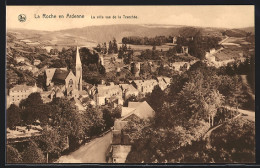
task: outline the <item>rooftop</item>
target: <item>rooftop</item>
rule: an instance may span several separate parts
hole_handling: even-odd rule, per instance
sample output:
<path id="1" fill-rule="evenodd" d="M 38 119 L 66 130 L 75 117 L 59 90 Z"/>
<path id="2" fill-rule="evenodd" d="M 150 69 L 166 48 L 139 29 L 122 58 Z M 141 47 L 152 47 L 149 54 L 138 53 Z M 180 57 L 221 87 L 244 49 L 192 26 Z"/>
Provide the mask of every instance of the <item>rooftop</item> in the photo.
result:
<path id="1" fill-rule="evenodd" d="M 28 86 L 24 84 L 25 85 L 17 85 L 10 89 L 10 91 L 26 91 L 31 89 L 36 86 Z"/>

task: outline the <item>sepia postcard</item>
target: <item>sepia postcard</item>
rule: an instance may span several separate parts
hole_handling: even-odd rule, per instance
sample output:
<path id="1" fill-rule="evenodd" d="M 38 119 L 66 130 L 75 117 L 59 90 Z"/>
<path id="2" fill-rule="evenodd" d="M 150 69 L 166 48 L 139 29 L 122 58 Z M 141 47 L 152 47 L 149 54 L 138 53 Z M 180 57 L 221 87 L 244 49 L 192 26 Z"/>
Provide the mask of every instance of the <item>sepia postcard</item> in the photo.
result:
<path id="1" fill-rule="evenodd" d="M 167 5 L 119 6 L 10 6 L 6 5 L 6 133 L 5 156 L 7 164 L 115 163 L 129 163 L 133 164 L 152 163 L 200 163 L 219 163 L 223 164 L 239 163 L 247 164 L 256 162 L 255 149 L 255 5 Z"/>

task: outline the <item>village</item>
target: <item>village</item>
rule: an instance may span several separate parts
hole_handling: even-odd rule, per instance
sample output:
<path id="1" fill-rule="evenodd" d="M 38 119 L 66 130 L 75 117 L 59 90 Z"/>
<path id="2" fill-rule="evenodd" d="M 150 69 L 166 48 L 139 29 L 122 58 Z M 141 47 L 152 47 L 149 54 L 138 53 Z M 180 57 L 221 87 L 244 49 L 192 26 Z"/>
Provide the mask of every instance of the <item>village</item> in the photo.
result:
<path id="1" fill-rule="evenodd" d="M 50 104 L 54 106 L 57 99 L 65 99 L 73 105 L 77 114 L 82 115 L 94 109 L 100 109 L 119 110 L 120 115 L 113 118 L 111 125 L 103 126 L 100 132 L 98 132 L 84 143 L 86 151 L 89 155 L 84 156 L 90 160 L 78 160 L 72 157 L 74 155 L 80 157 L 76 150 L 70 155 L 62 155 L 55 159 L 54 163 L 87 162 L 94 158 L 93 162 L 120 163 L 125 163 L 134 143 L 130 134 L 126 133 L 125 129 L 129 123 L 153 120 L 158 112 L 162 108 L 152 109 L 156 107 L 151 102 L 156 101 L 152 95 L 158 90 L 168 96 L 171 92 L 176 76 L 184 74 L 195 65 L 204 64 L 209 68 L 225 68 L 230 66 L 231 64 L 242 65 L 248 60 L 248 53 L 254 53 L 254 47 L 244 38 L 231 37 L 222 34 L 221 37 L 204 37 L 200 44 L 206 41 L 212 45 L 199 50 L 193 46 L 202 35 L 195 35 L 185 37 L 180 34 L 173 37 L 157 36 L 149 39 L 145 38 L 127 37 L 121 41 L 128 40 L 128 44 L 119 42 L 114 39 L 108 42 L 98 43 L 97 46 L 92 47 L 85 45 L 76 45 L 65 48 L 57 45 L 51 46 L 40 44 L 40 41 L 32 41 L 24 38 L 18 39 L 14 37 L 19 35 L 19 31 L 8 35 L 9 44 L 7 47 L 7 79 L 8 87 L 6 91 L 6 108 L 15 107 L 27 110 L 24 102 L 33 94 L 39 94 L 43 104 Z M 11 144 L 19 143 L 30 140 L 30 138 L 42 136 L 43 129 L 40 117 L 30 124 L 24 125 L 15 125 L 15 129 L 7 128 L 7 142 Z M 173 97 L 159 105 L 169 107 L 176 103 Z M 236 47 L 237 51 L 233 57 L 224 58 L 226 52 L 230 52 L 233 48 L 231 47 Z M 254 121 L 254 114 L 246 112 L 235 113 L 231 117 L 241 114 L 247 115 L 250 119 Z M 101 152 L 89 157 L 92 150 L 99 147 Z M 215 126 L 214 117 L 209 120 L 210 126 Z M 245 52 L 240 45 L 248 45 L 249 47 Z M 134 44 L 142 39 L 146 44 Z M 67 139 L 66 147 L 61 150 L 68 149 L 70 145 Z M 38 55 L 31 58 L 30 55 Z M 47 153 L 47 163 L 48 161 L 48 150 Z M 95 160 L 95 157 L 100 160 Z"/>

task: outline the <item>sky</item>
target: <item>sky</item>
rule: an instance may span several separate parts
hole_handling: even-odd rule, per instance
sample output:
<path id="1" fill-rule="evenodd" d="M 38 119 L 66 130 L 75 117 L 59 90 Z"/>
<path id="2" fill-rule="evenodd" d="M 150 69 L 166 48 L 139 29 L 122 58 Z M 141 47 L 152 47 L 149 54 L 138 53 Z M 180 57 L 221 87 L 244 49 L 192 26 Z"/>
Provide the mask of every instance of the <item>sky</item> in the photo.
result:
<path id="1" fill-rule="evenodd" d="M 161 24 L 178 25 L 193 26 L 210 27 L 233 28 L 237 28 L 250 27 L 254 26 L 254 5 L 203 5 L 185 6 L 173 6 L 168 6 L 6 6 L 6 24 L 7 28 L 20 28 L 51 31 L 74 28 L 79 28 L 88 26 L 99 25 L 124 24 Z M 90 18 L 94 16 L 114 16 L 121 16 L 121 19 L 118 18 L 114 19 L 104 19 Z M 84 18 L 66 18 L 66 16 L 67 14 L 84 15 Z M 26 22 L 21 22 L 17 19 L 20 14 L 26 15 Z M 48 15 L 52 14 L 58 18 L 42 18 L 43 13 Z M 137 16 L 137 20 L 136 18 L 125 19 L 122 15 L 131 16 Z M 59 15 L 65 15 L 63 19 L 59 18 Z M 34 18 L 39 15 L 41 18 Z"/>

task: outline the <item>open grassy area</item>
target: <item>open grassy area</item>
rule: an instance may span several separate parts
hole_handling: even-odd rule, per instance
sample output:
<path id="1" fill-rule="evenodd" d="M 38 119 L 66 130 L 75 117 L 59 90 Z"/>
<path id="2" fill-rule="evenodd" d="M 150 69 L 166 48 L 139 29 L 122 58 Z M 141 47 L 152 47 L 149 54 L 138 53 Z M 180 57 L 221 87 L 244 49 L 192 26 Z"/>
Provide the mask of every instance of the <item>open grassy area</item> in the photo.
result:
<path id="1" fill-rule="evenodd" d="M 241 47 L 228 47 L 230 48 L 226 48 L 222 50 L 215 54 L 213 55 L 216 57 L 216 61 L 221 61 L 228 60 L 233 58 L 234 59 L 240 58 L 243 55 L 240 55 L 244 52 L 243 51 Z"/>

